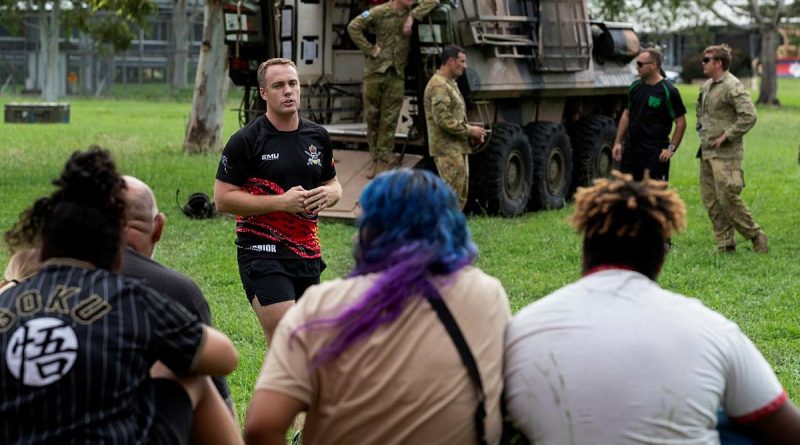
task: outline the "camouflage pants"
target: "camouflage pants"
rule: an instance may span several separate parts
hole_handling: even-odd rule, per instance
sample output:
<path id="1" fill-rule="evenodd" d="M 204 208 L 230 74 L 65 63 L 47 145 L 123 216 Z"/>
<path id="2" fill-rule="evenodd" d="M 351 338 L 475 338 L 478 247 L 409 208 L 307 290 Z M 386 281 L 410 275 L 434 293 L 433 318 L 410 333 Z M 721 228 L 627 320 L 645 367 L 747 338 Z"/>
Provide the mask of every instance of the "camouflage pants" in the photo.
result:
<path id="1" fill-rule="evenodd" d="M 747 239 L 752 239 L 758 234 L 760 227 L 754 220 L 748 209 L 739 196 L 744 186 L 744 180 L 741 160 L 715 159 L 701 160 L 700 179 L 701 198 L 707 210 L 713 229 L 716 243 L 718 247 L 735 246 L 735 234 L 734 229 Z"/>
<path id="2" fill-rule="evenodd" d="M 372 159 L 376 161 L 391 162 L 394 149 L 395 135 L 398 119 L 402 108 L 404 92 L 404 79 L 392 68 L 383 73 L 373 73 L 366 76 L 363 80 L 363 101 L 365 117 L 367 125 L 367 133 L 369 149 Z"/>
<path id="3" fill-rule="evenodd" d="M 461 209 L 463 209 L 467 201 L 468 189 L 468 168 L 467 155 L 434 156 L 434 161 L 438 171 L 439 175 L 454 191 L 458 200 Z"/>

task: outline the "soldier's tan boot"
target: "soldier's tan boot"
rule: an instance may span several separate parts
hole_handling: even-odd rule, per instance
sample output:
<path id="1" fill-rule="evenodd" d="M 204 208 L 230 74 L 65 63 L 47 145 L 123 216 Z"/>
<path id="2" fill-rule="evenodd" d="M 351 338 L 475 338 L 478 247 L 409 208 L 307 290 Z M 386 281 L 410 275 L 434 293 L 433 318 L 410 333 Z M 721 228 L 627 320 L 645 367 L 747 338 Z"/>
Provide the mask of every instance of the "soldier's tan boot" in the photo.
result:
<path id="1" fill-rule="evenodd" d="M 373 162 L 372 170 L 370 172 L 367 176 L 368 179 L 373 179 L 377 175 L 385 171 L 391 170 L 393 168 L 391 163 L 382 160 L 378 160 Z"/>
<path id="2" fill-rule="evenodd" d="M 367 174 L 367 179 L 372 179 L 379 173 L 378 168 L 378 161 L 373 161 L 369 171 Z"/>
<path id="3" fill-rule="evenodd" d="M 754 252 L 759 253 L 768 253 L 769 249 L 768 244 L 768 237 L 763 231 L 759 231 L 756 236 L 752 239 L 753 247 Z"/>

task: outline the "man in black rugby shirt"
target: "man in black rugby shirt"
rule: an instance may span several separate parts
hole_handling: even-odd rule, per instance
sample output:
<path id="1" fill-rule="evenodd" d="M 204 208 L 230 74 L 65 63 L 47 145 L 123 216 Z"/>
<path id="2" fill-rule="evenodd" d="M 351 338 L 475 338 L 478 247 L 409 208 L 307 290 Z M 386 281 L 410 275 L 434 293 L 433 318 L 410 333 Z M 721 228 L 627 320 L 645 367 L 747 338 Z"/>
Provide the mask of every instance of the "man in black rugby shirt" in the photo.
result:
<path id="1" fill-rule="evenodd" d="M 267 106 L 266 115 L 254 120 L 234 134 L 225 146 L 216 175 L 214 195 L 218 211 L 237 214 L 237 255 L 240 275 L 248 300 L 254 309 L 268 341 L 282 316 L 310 285 L 319 283 L 321 273 L 325 266 L 322 260 L 317 224 L 319 211 L 334 205 L 341 198 L 342 189 L 336 176 L 330 139 L 325 129 L 299 116 L 300 86 L 294 62 L 278 58 L 265 61 L 258 69 L 259 91 Z"/>

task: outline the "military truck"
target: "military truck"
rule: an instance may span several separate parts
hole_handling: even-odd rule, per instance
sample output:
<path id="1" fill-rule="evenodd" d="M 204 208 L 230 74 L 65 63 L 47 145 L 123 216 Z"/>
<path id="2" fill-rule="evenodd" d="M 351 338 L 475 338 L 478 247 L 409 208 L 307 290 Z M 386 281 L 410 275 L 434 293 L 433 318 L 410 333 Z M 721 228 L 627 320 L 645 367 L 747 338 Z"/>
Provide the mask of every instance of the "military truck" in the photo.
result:
<path id="1" fill-rule="evenodd" d="M 468 120 L 485 125 L 491 136 L 469 156 L 469 210 L 511 217 L 529 210 L 561 208 L 577 186 L 589 184 L 594 178 L 609 175 L 613 164 L 611 153 L 617 121 L 623 109 L 634 72 L 629 63 L 639 51 L 639 40 L 631 25 L 590 20 L 585 0 L 441 0 L 439 6 L 414 27 L 409 63 L 406 69 L 405 98 L 396 134 L 396 153 L 402 165 L 436 170 L 428 152 L 422 94 L 428 80 L 438 67 L 442 47 L 453 43 L 465 49 L 469 67 L 457 82 L 467 104 Z M 257 2 L 224 2 L 226 42 L 229 46 L 230 79 L 245 89 L 239 115 L 242 124 L 264 113 L 265 105 L 258 93 L 256 73 L 259 63 L 271 57 L 286 57 L 296 62 L 302 86 L 301 114 L 327 127 L 334 144 L 337 173 L 346 191 L 339 205 L 324 214 L 328 216 L 352 217 L 358 195 L 367 181 L 366 172 L 370 165 L 362 113 L 361 82 L 365 56 L 351 41 L 345 28 L 351 19 L 379 1 L 262 0 Z"/>

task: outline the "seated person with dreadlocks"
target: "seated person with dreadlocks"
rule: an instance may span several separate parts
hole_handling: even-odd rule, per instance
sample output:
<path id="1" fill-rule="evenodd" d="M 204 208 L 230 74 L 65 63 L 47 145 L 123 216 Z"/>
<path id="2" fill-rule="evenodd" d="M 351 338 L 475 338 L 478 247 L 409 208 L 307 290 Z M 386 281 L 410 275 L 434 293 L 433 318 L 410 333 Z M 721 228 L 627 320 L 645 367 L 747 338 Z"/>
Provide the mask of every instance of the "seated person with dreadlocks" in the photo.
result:
<path id="1" fill-rule="evenodd" d="M 208 377 L 193 374 L 225 375 L 234 369 L 239 357 L 228 337 L 204 325 L 178 303 L 172 303 L 139 283 L 116 273 L 121 264 L 125 210 L 124 183 L 107 151 L 94 147 L 86 152 L 74 152 L 53 184 L 58 188 L 49 196 L 37 199 L 5 237 L 10 247 L 40 245 L 42 264 L 39 273 L 0 294 L 0 437 L 1 443 L 160 444 L 185 444 L 194 436 L 196 443 L 225 444 L 242 443 L 236 423 Z"/>
<path id="2" fill-rule="evenodd" d="M 651 443 L 720 444 L 716 413 L 722 407 L 731 419 L 761 440 L 771 444 L 800 444 L 800 417 L 766 360 L 738 326 L 696 300 L 663 289 L 655 282 L 663 266 L 666 253 L 665 240 L 685 226 L 685 206 L 675 192 L 667 189 L 667 182 L 651 180 L 646 173 L 643 182 L 633 181 L 631 176 L 614 172 L 614 178 L 597 180 L 593 186 L 577 191 L 572 225 L 583 235 L 583 278 L 522 309 L 511 322 L 506 335 L 505 396 L 511 419 L 533 443 L 542 444 L 638 444 Z"/>
<path id="3" fill-rule="evenodd" d="M 354 254 L 356 265 L 350 276 L 311 287 L 281 321 L 258 380 L 245 424 L 246 443 L 284 443 L 286 430 L 297 412 L 308 411 L 302 443 L 381 444 L 409 443 L 430 444 L 469 444 L 484 439 L 489 443 L 498 443 L 501 432 L 502 355 L 504 331 L 510 316 L 509 302 L 501 283 L 473 266 L 477 252 L 452 188 L 430 171 L 402 169 L 379 174 L 364 190 L 360 198 L 361 211 Z M 454 318 L 473 357 L 485 395 L 485 421 L 475 421 L 479 402 L 477 380 L 472 379 L 452 338 L 432 306 L 443 301 Z"/>

